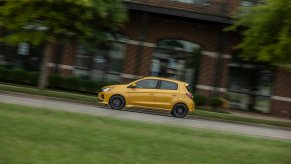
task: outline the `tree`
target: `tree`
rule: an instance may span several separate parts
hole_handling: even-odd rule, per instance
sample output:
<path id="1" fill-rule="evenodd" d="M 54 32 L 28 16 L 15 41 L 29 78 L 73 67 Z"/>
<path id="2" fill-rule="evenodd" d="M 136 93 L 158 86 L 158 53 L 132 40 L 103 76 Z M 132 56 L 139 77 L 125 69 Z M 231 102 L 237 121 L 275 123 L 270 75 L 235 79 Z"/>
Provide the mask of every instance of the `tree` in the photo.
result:
<path id="1" fill-rule="evenodd" d="M 291 4 L 289 0 L 264 0 L 262 4 L 257 5 L 242 13 L 242 12 L 236 16 L 236 20 L 234 24 L 230 29 L 234 30 L 241 29 L 242 33 L 244 37 L 242 42 L 238 46 L 241 50 L 241 56 L 245 59 L 261 61 L 266 62 L 277 65 L 286 65 L 291 64 L 291 10 Z"/>
<path id="2" fill-rule="evenodd" d="M 39 88 L 45 88 L 47 80 L 48 71 L 47 64 L 52 52 L 52 45 L 62 40 L 63 43 L 74 43 L 78 42 L 93 50 L 96 46 L 97 43 L 100 43 L 106 40 L 108 32 L 112 32 L 118 29 L 127 19 L 126 9 L 120 0 L 21 0 L 17 1 L 13 0 L 8 0 L 1 3 L 0 6 L 0 25 L 10 32 L 8 35 L 2 36 L 0 41 L 13 45 L 23 42 L 27 42 L 37 46 L 42 43 L 46 43 L 44 54 L 42 61 L 39 83 L 38 84 Z"/>

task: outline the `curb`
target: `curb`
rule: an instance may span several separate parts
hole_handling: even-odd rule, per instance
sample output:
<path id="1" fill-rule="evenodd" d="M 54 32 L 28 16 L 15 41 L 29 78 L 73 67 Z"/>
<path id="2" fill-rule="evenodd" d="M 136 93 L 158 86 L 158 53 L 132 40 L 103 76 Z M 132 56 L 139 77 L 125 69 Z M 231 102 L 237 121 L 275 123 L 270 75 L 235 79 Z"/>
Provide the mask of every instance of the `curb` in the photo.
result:
<path id="1" fill-rule="evenodd" d="M 56 100 L 61 101 L 71 102 L 75 103 L 84 104 L 93 105 L 97 105 L 97 101 L 96 99 L 96 103 L 92 102 L 82 101 L 78 100 L 74 100 L 70 99 L 62 98 L 47 96 L 34 94 L 22 93 L 10 91 L 6 91 L 0 90 L 0 94 L 1 93 L 12 95 L 25 96 L 29 96 L 33 98 L 44 99 Z"/>
<path id="2" fill-rule="evenodd" d="M 227 120 L 216 118 L 207 117 L 199 116 L 192 115 L 189 117 L 190 116 L 186 117 L 189 119 L 194 118 L 206 120 L 218 121 L 223 122 L 229 123 L 233 123 L 245 125 L 249 125 L 261 127 L 271 128 L 278 129 L 287 130 L 291 130 L 291 128 L 287 127 L 278 126 L 265 124 L 259 124 L 247 122 L 237 121 L 231 120 Z"/>

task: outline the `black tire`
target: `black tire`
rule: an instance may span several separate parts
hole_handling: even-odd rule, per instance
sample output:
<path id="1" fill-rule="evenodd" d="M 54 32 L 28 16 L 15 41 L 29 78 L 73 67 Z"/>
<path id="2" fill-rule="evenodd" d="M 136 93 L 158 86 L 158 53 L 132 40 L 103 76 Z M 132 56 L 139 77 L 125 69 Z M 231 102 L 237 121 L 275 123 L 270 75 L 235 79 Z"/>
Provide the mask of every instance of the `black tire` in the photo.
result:
<path id="1" fill-rule="evenodd" d="M 120 109 L 124 108 L 125 104 L 126 104 L 124 99 L 123 97 L 119 95 L 114 95 L 116 96 L 112 96 L 110 99 L 109 104 L 113 110 L 114 109 L 117 110 L 122 110 Z"/>
<path id="2" fill-rule="evenodd" d="M 176 104 L 173 108 L 171 113 L 174 117 L 181 118 L 185 117 L 188 113 L 188 109 L 186 105 L 184 104 Z"/>

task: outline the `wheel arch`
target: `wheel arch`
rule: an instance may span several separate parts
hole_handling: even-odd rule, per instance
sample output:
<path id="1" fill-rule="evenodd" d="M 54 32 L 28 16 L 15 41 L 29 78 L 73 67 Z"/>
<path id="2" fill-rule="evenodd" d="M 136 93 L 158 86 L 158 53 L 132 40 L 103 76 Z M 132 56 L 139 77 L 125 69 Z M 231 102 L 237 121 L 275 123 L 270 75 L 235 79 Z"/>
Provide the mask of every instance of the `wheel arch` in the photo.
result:
<path id="1" fill-rule="evenodd" d="M 111 98 L 115 96 L 121 96 L 124 100 L 126 105 L 126 101 L 127 103 L 125 96 L 121 94 L 117 93 L 113 94 L 112 94 L 109 99 L 109 103 L 111 99 Z"/>
<path id="2" fill-rule="evenodd" d="M 174 107 L 179 104 L 182 104 L 186 106 L 188 111 L 189 111 L 190 108 L 189 107 L 185 102 L 179 101 L 177 102 L 175 102 L 171 109 L 172 111 Z"/>

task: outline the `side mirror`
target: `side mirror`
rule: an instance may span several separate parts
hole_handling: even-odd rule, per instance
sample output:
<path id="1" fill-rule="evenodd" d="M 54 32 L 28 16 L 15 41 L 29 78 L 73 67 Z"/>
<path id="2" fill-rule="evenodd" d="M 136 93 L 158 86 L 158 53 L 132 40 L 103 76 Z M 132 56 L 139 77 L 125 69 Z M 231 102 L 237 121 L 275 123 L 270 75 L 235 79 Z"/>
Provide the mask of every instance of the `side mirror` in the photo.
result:
<path id="1" fill-rule="evenodd" d="M 136 88 L 136 83 L 134 83 L 129 86 L 131 88 Z"/>

